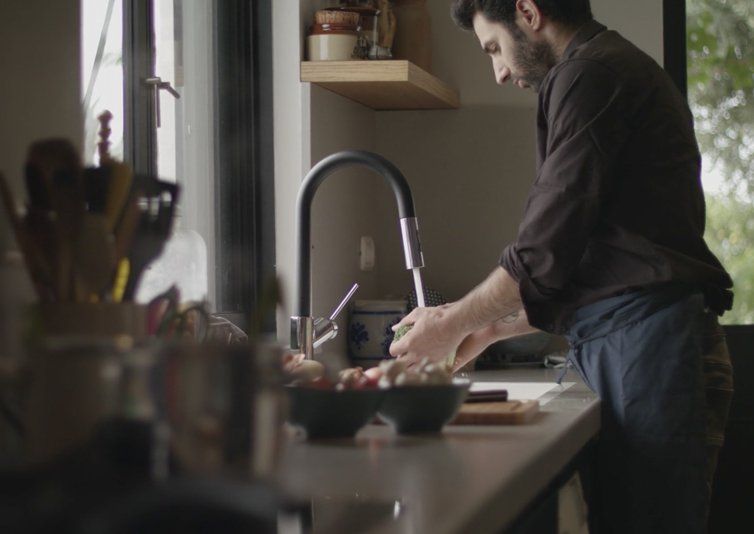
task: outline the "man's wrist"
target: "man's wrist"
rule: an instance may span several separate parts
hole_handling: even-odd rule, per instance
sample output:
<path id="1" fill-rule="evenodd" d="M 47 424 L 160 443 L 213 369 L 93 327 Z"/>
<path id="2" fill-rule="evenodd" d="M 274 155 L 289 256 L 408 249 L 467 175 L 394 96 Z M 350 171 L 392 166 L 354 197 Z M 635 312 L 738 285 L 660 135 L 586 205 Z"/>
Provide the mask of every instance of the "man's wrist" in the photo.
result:
<path id="1" fill-rule="evenodd" d="M 478 330 L 505 317 L 521 309 L 521 303 L 517 283 L 504 268 L 499 267 L 459 302 L 465 312 L 463 316 L 466 333 Z"/>

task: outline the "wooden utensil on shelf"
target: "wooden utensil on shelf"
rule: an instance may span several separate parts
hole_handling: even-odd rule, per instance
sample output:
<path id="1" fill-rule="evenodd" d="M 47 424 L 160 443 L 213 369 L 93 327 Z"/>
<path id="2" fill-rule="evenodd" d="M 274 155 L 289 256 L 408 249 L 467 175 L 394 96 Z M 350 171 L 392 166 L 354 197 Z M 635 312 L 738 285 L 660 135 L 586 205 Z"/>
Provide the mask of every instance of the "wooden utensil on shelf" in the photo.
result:
<path id="1" fill-rule="evenodd" d="M 29 148 L 25 169 L 25 183 L 29 199 L 25 215 L 21 216 L 5 179 L 0 174 L 0 195 L 40 301 L 73 302 L 116 301 L 133 298 L 144 269 L 161 253 L 171 232 L 179 190 L 178 186 L 152 177 L 134 177 L 129 166 L 111 158 L 108 151 L 111 113 L 105 112 L 100 116 L 101 124 L 99 148 L 101 167 L 83 169 L 77 150 L 66 139 L 46 139 L 33 143 Z"/>
<path id="2" fill-rule="evenodd" d="M 92 213 L 104 214 L 107 200 L 108 191 L 110 186 L 111 176 L 111 169 L 108 167 L 88 167 L 83 170 L 83 184 L 85 195 L 86 211 Z"/>
<path id="3" fill-rule="evenodd" d="M 39 249 L 37 242 L 30 235 L 23 219 L 19 216 L 15 200 L 3 174 L 0 172 L 0 192 L 5 210 L 15 236 L 17 243 L 22 254 L 37 295 L 42 300 L 48 300 L 52 299 L 51 271 L 44 255 Z"/>
<path id="4" fill-rule="evenodd" d="M 109 227 L 107 218 L 103 215 L 95 213 L 86 213 L 81 220 L 76 240 L 74 244 L 76 283 L 80 298 L 76 300 L 93 301 L 99 301 L 112 282 L 117 264 L 115 248 L 115 241 Z"/>
<path id="5" fill-rule="evenodd" d="M 54 266 L 54 288 L 58 300 L 70 300 L 73 296 L 73 243 L 78 231 L 78 226 L 85 209 L 82 187 L 82 165 L 77 151 L 71 143 L 64 139 L 46 139 L 31 144 L 27 158 L 27 186 L 30 185 L 30 198 L 33 189 L 43 210 L 47 203 L 55 211 L 54 226 L 55 243 Z M 46 198 L 41 199 L 41 183 L 44 187 Z"/>
<path id="6" fill-rule="evenodd" d="M 115 233 L 115 255 L 117 267 L 113 282 L 111 297 L 114 302 L 121 302 L 124 298 L 126 286 L 130 272 L 130 262 L 127 256 L 131 247 L 132 242 L 141 218 L 141 211 L 139 207 L 139 199 L 142 195 L 141 192 L 136 192 L 130 199 L 124 211 Z"/>
<path id="7" fill-rule="evenodd" d="M 120 219 L 121 213 L 128 200 L 133 179 L 131 168 L 127 165 L 112 158 L 109 152 L 109 136 L 111 131 L 109 123 L 113 115 L 107 110 L 98 116 L 100 125 L 98 149 L 100 160 L 100 168 L 108 169 L 109 179 L 106 188 L 106 195 L 104 213 L 107 219 L 109 228 L 112 232 Z"/>
<path id="8" fill-rule="evenodd" d="M 58 244 L 58 236 L 56 222 L 56 214 L 52 211 L 28 207 L 25 215 L 22 220 L 21 230 L 26 241 L 27 252 L 30 256 L 30 261 L 35 264 L 37 274 L 43 276 L 45 288 L 45 296 L 41 300 L 50 301 L 58 299 L 55 277 L 57 272 Z"/>

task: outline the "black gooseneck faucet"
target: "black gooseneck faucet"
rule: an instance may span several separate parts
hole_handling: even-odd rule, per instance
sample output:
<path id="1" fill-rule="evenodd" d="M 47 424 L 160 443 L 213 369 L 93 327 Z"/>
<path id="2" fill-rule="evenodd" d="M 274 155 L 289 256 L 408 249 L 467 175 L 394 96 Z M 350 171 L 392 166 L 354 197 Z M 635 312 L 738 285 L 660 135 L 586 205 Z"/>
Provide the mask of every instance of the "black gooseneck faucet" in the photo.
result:
<path id="1" fill-rule="evenodd" d="M 339 152 L 326 157 L 314 166 L 305 177 L 299 192 L 297 204 L 297 292 L 295 296 L 294 313 L 291 318 L 291 333 L 290 340 L 291 348 L 303 352 L 308 360 L 312 358 L 315 342 L 320 343 L 333 338 L 337 332 L 333 320 L 318 320 L 316 327 L 311 311 L 311 207 L 316 191 L 326 177 L 339 168 L 349 165 L 363 165 L 381 174 L 391 184 L 398 206 L 401 233 L 407 269 L 422 268 L 424 264 L 412 195 L 407 181 L 398 168 L 382 156 L 371 152 L 350 150 Z"/>

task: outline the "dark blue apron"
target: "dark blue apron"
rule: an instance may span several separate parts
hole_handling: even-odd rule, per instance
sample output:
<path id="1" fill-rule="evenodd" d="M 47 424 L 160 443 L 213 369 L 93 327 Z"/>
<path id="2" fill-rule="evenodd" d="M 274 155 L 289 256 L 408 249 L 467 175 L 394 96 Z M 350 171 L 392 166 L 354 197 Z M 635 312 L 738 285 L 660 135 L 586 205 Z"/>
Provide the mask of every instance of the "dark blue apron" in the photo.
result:
<path id="1" fill-rule="evenodd" d="M 589 387 L 601 397 L 602 427 L 597 446 L 597 524 L 600 532 L 652 533 L 657 532 L 705 533 L 709 486 L 705 475 L 707 471 L 705 405 L 701 340 L 702 323 L 705 311 L 703 296 L 685 287 L 667 286 L 660 289 L 639 291 L 606 299 L 579 309 L 566 336 L 571 344 L 569 360 Z"/>

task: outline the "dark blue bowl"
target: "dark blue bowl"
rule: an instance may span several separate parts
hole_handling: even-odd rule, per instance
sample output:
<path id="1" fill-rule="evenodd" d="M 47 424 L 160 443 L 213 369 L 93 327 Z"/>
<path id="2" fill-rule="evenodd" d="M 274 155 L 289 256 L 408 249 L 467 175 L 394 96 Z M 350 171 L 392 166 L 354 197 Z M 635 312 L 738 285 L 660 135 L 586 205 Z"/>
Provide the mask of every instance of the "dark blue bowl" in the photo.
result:
<path id="1" fill-rule="evenodd" d="M 287 386 L 287 390 L 290 402 L 290 406 L 288 419 L 291 424 L 302 427 L 306 431 L 308 438 L 319 438 L 352 437 L 364 426 L 372 420 L 385 396 L 385 390 L 377 389 L 345 390 L 339 391 L 331 389 L 319 389 L 302 386 Z"/>
<path id="2" fill-rule="evenodd" d="M 464 401 L 468 393 L 470 382 L 465 380 L 457 380 L 451 384 L 439 385 L 398 386 L 388 389 L 384 400 L 378 410 L 378 414 L 381 419 L 393 426 L 398 433 L 403 434 L 440 432 L 446 423 L 452 420 Z"/>

